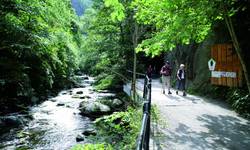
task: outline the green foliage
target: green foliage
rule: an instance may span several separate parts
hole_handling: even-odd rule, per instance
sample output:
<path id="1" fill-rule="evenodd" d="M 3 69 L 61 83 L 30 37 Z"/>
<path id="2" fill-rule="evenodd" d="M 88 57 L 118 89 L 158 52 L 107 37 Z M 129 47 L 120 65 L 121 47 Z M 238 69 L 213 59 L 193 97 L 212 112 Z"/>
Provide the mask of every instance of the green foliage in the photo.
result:
<path id="1" fill-rule="evenodd" d="M 116 112 L 111 115 L 96 119 L 94 123 L 96 128 L 98 132 L 97 136 L 90 137 L 91 144 L 92 143 L 96 143 L 94 144 L 77 145 L 72 148 L 72 150 L 84 150 L 101 149 L 105 150 L 120 149 L 120 150 L 135 149 L 137 136 L 138 136 L 141 125 L 141 121 L 137 121 L 142 119 L 142 111 L 130 108 L 129 108 L 124 112 Z"/>
<path id="2" fill-rule="evenodd" d="M 116 90 L 118 87 L 119 86 L 122 84 L 120 83 L 121 81 L 118 76 L 112 74 L 110 75 L 102 74 L 97 77 L 97 81 L 96 84 L 98 84 L 94 87 L 98 90 L 103 90 L 107 89 L 112 90 Z"/>
<path id="3" fill-rule="evenodd" d="M 235 2 L 232 0 L 226 2 L 222 0 L 215 1 L 203 0 L 178 0 L 174 1 L 170 0 L 134 0 L 131 5 L 138 10 L 135 17 L 141 23 L 148 25 L 154 25 L 157 31 L 153 33 L 151 37 L 145 40 L 137 47 L 137 51 L 143 51 L 147 54 L 153 55 L 159 55 L 161 51 L 166 51 L 174 49 L 178 45 L 184 44 L 188 44 L 192 41 L 201 42 L 204 40 L 210 31 L 211 27 L 216 20 L 223 17 L 224 14 L 231 16 L 235 13 L 234 9 L 227 11 L 224 10 L 224 7 L 229 7 Z"/>
<path id="4" fill-rule="evenodd" d="M 111 16 L 113 16 L 112 13 L 116 7 L 114 7 L 118 1 L 111 3 L 111 1 L 95 1 L 92 8 L 88 9 L 85 14 L 81 18 L 82 25 L 80 26 L 81 32 L 85 35 L 81 49 L 83 50 L 80 54 L 81 60 L 80 66 L 83 71 L 94 76 L 98 76 L 98 81 L 99 87 L 97 84 L 97 89 L 112 88 L 116 88 L 117 84 L 121 84 L 123 79 L 120 75 L 124 75 L 124 73 L 130 64 L 132 49 L 132 47 L 130 43 L 131 39 L 131 31 L 129 30 L 130 22 L 124 23 L 118 21 L 114 21 Z M 123 8 L 126 10 L 127 10 L 127 8 Z M 107 7 L 103 6 L 107 5 Z"/>
<path id="5" fill-rule="evenodd" d="M 78 19 L 72 9 L 70 0 L 42 0 L 1 0 L 0 5 L 0 17 L 1 21 L 0 32 L 0 64 L 1 70 L 0 79 L 2 82 L 0 91 L 2 96 L 7 97 L 27 96 L 26 91 L 28 86 L 32 92 L 28 94 L 31 96 L 35 94 L 41 95 L 45 94 L 48 89 L 64 87 L 70 77 L 78 67 L 78 55 L 81 43 L 80 39 L 82 36 L 78 29 L 77 23 Z M 12 88 L 14 90 L 5 91 Z"/>
<path id="6" fill-rule="evenodd" d="M 151 110 L 151 114 L 152 120 L 156 121 L 160 119 L 160 113 L 156 105 L 154 105 L 156 104 L 152 105 Z"/>
<path id="7" fill-rule="evenodd" d="M 126 112 L 116 112 L 113 114 L 109 116 L 105 116 L 96 120 L 95 125 L 98 131 L 98 137 L 94 140 L 101 142 L 107 143 L 111 143 L 113 149 L 127 150 L 128 149 L 135 149 L 136 141 L 140 129 L 141 123 L 141 121 L 137 121 L 143 119 L 141 118 L 142 114 L 141 111 L 129 108 Z"/>
<path id="8" fill-rule="evenodd" d="M 70 150 L 113 150 L 110 144 L 90 144 L 80 145 L 80 144 L 75 146 Z"/>
<path id="9" fill-rule="evenodd" d="M 124 14 L 125 9 L 122 3 L 119 2 L 119 0 L 104 0 L 105 2 L 105 6 L 107 7 L 111 7 L 113 10 L 111 14 L 111 17 L 113 21 L 122 21 L 125 17 L 125 12 Z"/>
<path id="10" fill-rule="evenodd" d="M 235 89 L 231 89 L 228 93 L 227 100 L 237 112 L 249 118 L 250 118 L 250 97 L 249 92 L 248 94 L 245 90 Z"/>

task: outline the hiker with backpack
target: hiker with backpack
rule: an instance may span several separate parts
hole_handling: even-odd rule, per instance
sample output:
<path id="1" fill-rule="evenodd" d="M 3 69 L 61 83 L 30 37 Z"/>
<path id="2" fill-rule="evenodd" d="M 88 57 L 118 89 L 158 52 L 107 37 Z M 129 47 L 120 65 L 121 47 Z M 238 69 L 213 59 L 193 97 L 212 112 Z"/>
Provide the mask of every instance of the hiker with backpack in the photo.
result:
<path id="1" fill-rule="evenodd" d="M 172 94 L 170 90 L 171 86 L 171 77 L 172 69 L 169 62 L 167 61 L 163 67 L 161 69 L 160 73 L 162 76 L 162 82 L 163 90 L 163 94 L 165 94 L 165 88 L 167 88 L 168 92 L 168 94 Z"/>

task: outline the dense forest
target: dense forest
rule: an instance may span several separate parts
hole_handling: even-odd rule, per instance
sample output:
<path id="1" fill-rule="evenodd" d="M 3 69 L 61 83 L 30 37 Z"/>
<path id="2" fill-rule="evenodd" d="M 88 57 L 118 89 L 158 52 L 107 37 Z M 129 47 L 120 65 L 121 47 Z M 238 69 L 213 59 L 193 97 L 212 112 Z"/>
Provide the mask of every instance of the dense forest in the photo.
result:
<path id="1" fill-rule="evenodd" d="M 202 0 L 77 0 L 0 0 L 0 7 L 0 110 L 0 115 L 4 115 L 25 110 L 30 106 L 46 100 L 48 96 L 56 95 L 59 90 L 78 86 L 74 75 L 84 73 L 95 77 L 95 90 L 108 90 L 114 92 L 122 92 L 123 84 L 132 80 L 132 74 L 128 70 L 145 73 L 148 64 L 156 67 L 153 77 L 159 77 L 159 68 L 163 65 L 165 60 L 170 60 L 175 72 L 180 64 L 188 64 L 188 92 L 221 99 L 228 102 L 239 113 L 249 117 L 250 103 L 250 63 L 249 58 L 250 10 L 250 2 L 246 0 L 218 0 L 214 1 Z M 210 47 L 206 46 L 217 43 L 231 43 L 234 47 L 234 52 L 239 57 L 243 72 L 243 87 L 234 88 L 211 85 L 206 61 L 210 59 Z M 129 111 L 119 116 L 132 116 L 134 112 Z M 128 142 L 134 141 L 127 134 Z M 128 143 L 124 142 L 117 147 L 122 147 Z M 131 84 L 135 83 L 136 79 L 134 77 Z M 126 147 L 134 147 L 134 143 Z M 197 61 L 197 56 L 202 63 Z M 133 131 L 133 137 L 137 137 Z M 176 84 L 173 79 L 173 86 Z"/>
<path id="2" fill-rule="evenodd" d="M 249 65 L 249 54 L 248 49 L 250 45 L 248 41 L 249 25 L 249 1 L 225 1 L 221 0 L 212 2 L 210 1 L 158 1 L 153 0 L 143 1 L 138 0 L 134 1 L 118 1 L 107 0 L 103 1 L 94 1 L 93 7 L 87 11 L 83 18 L 83 29 L 86 33 L 86 39 L 83 45 L 82 58 L 81 68 L 88 71 L 98 77 L 99 87 L 111 88 L 122 80 L 125 81 L 132 74 L 127 74 L 125 70 L 135 70 L 144 73 L 147 66 L 151 64 L 156 68 L 155 73 L 159 74 L 159 66 L 163 65 L 167 58 L 176 70 L 181 63 L 187 64 L 189 83 L 188 81 L 189 92 L 208 96 L 225 100 L 232 105 L 232 107 L 242 114 L 249 114 Z M 240 88 L 232 88 L 221 86 L 215 86 L 210 84 L 210 73 L 207 66 L 207 61 L 211 58 L 210 51 L 212 44 L 231 43 L 234 47 L 234 53 L 238 54 L 243 71 L 244 85 Z M 137 53 L 135 56 L 134 49 Z M 151 59 L 154 57 L 158 59 Z"/>
<path id="3" fill-rule="evenodd" d="M 82 36 L 79 30 L 79 20 L 72 9 L 70 1 L 29 1 L 3 0 L 1 2 L 1 25 L 0 29 L 1 35 L 1 56 L 0 60 L 1 72 L 1 113 L 5 113 L 5 109 L 13 108 L 12 104 L 29 104 L 31 98 L 34 102 L 43 96 L 50 94 L 50 90 L 53 89 L 61 88 L 70 83 L 70 78 L 79 65 L 79 52 L 82 40 Z"/>

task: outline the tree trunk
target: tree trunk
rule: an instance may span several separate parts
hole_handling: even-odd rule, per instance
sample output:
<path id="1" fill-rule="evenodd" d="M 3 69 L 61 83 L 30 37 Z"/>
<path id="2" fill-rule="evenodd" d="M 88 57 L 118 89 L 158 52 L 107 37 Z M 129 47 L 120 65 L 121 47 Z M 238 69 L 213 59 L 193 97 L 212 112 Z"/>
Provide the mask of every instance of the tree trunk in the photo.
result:
<path id="1" fill-rule="evenodd" d="M 250 92 L 250 83 L 248 75 L 248 73 L 245 62 L 243 56 L 242 50 L 241 49 L 236 35 L 235 32 L 232 22 L 231 18 L 227 15 L 228 10 L 227 12 L 226 7 L 225 10 L 224 18 L 228 29 L 235 48 L 235 50 L 239 58 L 243 71 L 247 86 L 249 94 Z"/>
<path id="2" fill-rule="evenodd" d="M 133 72 L 132 87 L 132 93 L 133 91 L 132 96 L 133 100 L 137 99 L 136 98 L 136 64 L 137 62 L 136 49 L 138 42 L 138 25 L 135 20 L 135 24 L 133 25 L 135 25 L 134 29 L 133 40 L 134 56 L 132 57 L 134 57 L 133 62 Z"/>
<path id="3" fill-rule="evenodd" d="M 187 47 L 186 49 L 187 49 L 186 55 L 185 58 L 186 56 L 186 61 L 185 61 L 187 65 L 186 67 L 187 71 L 187 77 L 191 80 L 193 80 L 195 78 L 194 65 L 194 60 L 198 45 L 197 47 L 197 43 L 196 45 L 195 42 L 191 42 Z"/>

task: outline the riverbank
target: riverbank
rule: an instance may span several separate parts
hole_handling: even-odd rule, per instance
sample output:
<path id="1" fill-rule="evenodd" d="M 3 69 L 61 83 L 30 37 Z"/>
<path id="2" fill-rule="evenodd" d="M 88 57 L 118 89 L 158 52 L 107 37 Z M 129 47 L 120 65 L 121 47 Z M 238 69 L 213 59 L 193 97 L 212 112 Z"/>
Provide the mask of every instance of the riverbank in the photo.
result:
<path id="1" fill-rule="evenodd" d="M 7 132 L 1 134 L 0 141 L 0 149 L 15 149 L 19 148 L 34 149 L 69 149 L 77 144 L 84 144 L 92 141 L 88 140 L 88 136 L 97 134 L 94 128 L 94 122 L 92 117 L 90 118 L 85 115 L 82 115 L 79 107 L 82 102 L 87 100 L 92 101 L 112 97 L 116 97 L 116 93 L 111 93 L 108 91 L 96 91 L 92 86 L 94 79 L 90 77 L 84 76 L 77 76 L 78 82 L 79 87 L 65 90 L 62 90 L 57 96 L 48 98 L 48 99 L 41 103 L 33 106 L 28 109 L 28 114 L 30 114 L 30 119 L 24 122 L 22 121 L 16 126 L 9 128 Z M 12 115 L 12 118 L 16 118 L 20 119 L 20 113 L 16 113 Z M 117 110 L 112 110 L 110 113 L 114 111 L 119 111 Z M 122 105 L 126 106 L 127 104 Z"/>

